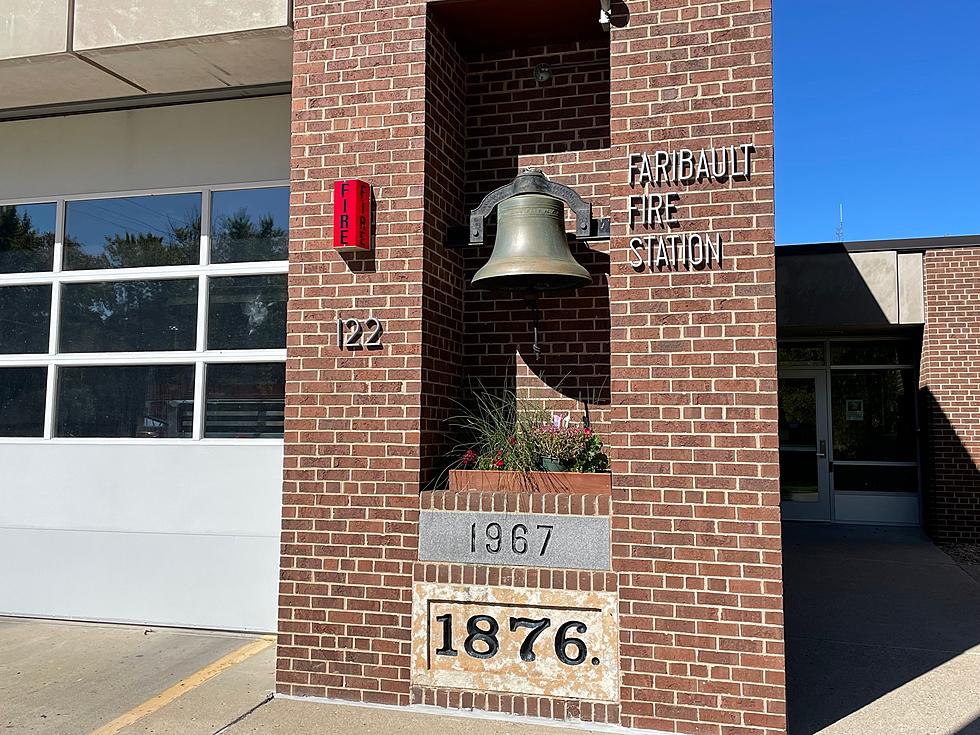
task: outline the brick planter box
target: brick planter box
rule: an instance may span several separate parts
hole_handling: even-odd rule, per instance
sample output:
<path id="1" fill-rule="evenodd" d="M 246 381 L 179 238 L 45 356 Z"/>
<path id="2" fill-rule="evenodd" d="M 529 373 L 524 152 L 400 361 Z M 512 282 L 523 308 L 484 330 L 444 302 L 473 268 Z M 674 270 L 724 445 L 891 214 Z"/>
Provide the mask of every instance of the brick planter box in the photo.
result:
<path id="1" fill-rule="evenodd" d="M 500 492 L 509 493 L 516 492 L 611 495 L 612 476 L 610 472 L 590 473 L 564 472 L 519 472 L 476 470 L 452 470 L 449 474 L 449 490 L 457 492 Z"/>

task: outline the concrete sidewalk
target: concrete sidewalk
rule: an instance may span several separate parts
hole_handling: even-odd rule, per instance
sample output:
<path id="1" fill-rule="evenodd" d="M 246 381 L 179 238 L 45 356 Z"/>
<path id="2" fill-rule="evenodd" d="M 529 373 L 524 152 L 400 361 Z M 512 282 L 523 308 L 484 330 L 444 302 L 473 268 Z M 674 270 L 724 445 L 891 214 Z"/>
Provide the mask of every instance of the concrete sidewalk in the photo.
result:
<path id="1" fill-rule="evenodd" d="M 35 735 L 238 735 L 253 733 L 293 735 L 425 735 L 587 735 L 592 731 L 539 724 L 456 716 L 449 714 L 271 699 L 274 683 L 275 649 L 271 642 L 252 636 L 211 632 L 21 619 L 0 617 L 0 732 Z M 221 661 L 234 663 L 214 669 Z"/>
<path id="2" fill-rule="evenodd" d="M 980 584 L 916 530 L 787 524 L 784 531 L 789 735 L 980 735 Z M 224 633 L 0 618 L 0 732 L 34 735 L 439 735 L 585 735 L 596 731 L 536 721 L 518 721 L 424 709 L 399 710 L 270 698 L 274 681 L 275 651 L 270 639 Z"/>
<path id="3" fill-rule="evenodd" d="M 0 732 L 36 735 L 83 735 L 98 731 L 117 718 L 144 706 L 162 692 L 190 679 L 216 662 L 256 640 L 254 636 L 196 631 L 0 618 Z M 157 733 L 171 735 L 209 735 L 261 702 L 270 694 L 274 680 L 274 646 L 268 644 L 261 653 L 230 667 L 162 707 L 147 714 L 134 725 L 113 730 L 120 734 Z"/>
<path id="4" fill-rule="evenodd" d="M 789 733 L 797 735 L 980 735 L 980 584 L 916 529 L 886 528 L 785 523 L 784 528 L 784 571 Z"/>
<path id="5" fill-rule="evenodd" d="M 226 730 L 220 735 L 505 735 L 599 735 L 595 730 L 563 727 L 557 724 L 544 724 L 534 721 L 522 722 L 484 717 L 425 711 L 397 711 L 393 709 L 307 702 L 295 700 L 274 699 Z"/>

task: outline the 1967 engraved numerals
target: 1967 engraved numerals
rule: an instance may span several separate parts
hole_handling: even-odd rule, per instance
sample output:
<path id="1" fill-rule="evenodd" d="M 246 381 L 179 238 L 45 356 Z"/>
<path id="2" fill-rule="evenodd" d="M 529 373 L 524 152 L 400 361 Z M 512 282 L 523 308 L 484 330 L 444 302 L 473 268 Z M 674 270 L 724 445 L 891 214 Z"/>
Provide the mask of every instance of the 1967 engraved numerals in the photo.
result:
<path id="1" fill-rule="evenodd" d="M 472 554 L 484 549 L 492 555 L 508 550 L 517 555 L 531 554 L 543 557 L 548 549 L 554 529 L 554 524 L 534 524 L 532 528 L 522 523 L 515 523 L 511 525 L 494 522 L 485 524 L 472 523 L 470 529 L 470 550 Z"/>

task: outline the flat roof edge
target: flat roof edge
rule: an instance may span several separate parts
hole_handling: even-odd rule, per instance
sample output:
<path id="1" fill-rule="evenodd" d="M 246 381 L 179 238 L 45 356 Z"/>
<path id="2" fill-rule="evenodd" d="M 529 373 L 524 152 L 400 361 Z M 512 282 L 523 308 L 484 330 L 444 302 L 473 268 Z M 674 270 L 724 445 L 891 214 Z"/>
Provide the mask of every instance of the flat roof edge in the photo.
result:
<path id="1" fill-rule="evenodd" d="M 940 249 L 970 247 L 980 247 L 980 234 L 976 235 L 952 236 L 917 238 L 907 238 L 846 242 L 812 243 L 777 245 L 775 249 L 777 257 L 799 255 L 868 252 L 882 251 L 921 252 Z"/>

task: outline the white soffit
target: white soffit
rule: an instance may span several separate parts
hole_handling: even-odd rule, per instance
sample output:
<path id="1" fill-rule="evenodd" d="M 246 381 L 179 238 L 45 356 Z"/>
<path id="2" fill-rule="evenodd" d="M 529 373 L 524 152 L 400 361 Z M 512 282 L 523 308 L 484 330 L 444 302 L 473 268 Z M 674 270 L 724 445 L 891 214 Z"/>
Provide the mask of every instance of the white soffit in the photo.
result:
<path id="1" fill-rule="evenodd" d="M 141 93 L 139 89 L 70 54 L 52 54 L 0 62 L 0 108 L 15 108 L 61 102 L 72 102 L 128 96 Z"/>
<path id="2" fill-rule="evenodd" d="M 68 0 L 4 0 L 13 4 L 11 13 L 0 13 L 0 108 L 29 113 L 33 108 L 155 94 L 170 94 L 287 83 L 291 80 L 292 36 L 289 0 L 237 0 L 233 2 L 200 2 L 196 0 L 76 0 L 72 43 L 68 44 Z"/>
<path id="3" fill-rule="evenodd" d="M 291 76 L 291 29 L 279 28 L 119 47 L 78 52 L 84 57 L 143 88 L 149 93 L 167 93 L 287 82 Z"/>

